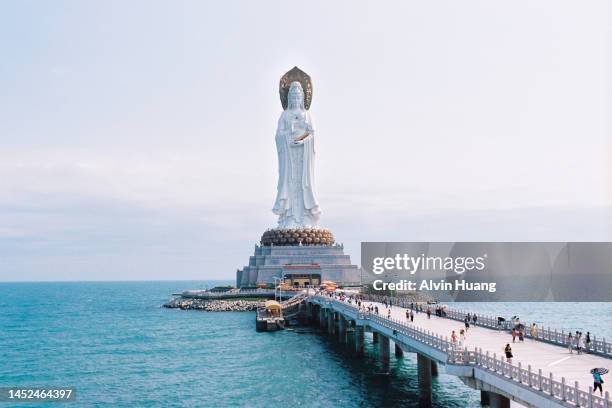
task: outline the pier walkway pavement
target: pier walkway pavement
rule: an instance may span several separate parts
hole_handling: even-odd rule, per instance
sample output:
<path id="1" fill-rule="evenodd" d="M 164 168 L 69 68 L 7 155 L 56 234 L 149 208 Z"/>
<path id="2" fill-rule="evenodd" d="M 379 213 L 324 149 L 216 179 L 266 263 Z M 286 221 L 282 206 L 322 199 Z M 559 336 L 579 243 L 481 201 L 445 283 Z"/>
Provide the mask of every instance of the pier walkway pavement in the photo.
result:
<path id="1" fill-rule="evenodd" d="M 414 322 L 406 318 L 406 307 L 390 306 L 390 317 L 387 308 L 383 303 L 363 301 L 361 310 L 355 303 L 320 295 L 310 295 L 307 300 L 311 306 L 311 315 L 330 332 L 344 334 L 350 325 L 355 327 L 355 342 L 358 353 L 362 352 L 364 331 L 372 331 L 374 342 L 379 343 L 381 358 L 388 361 L 390 340 L 396 344 L 396 353 L 417 352 L 422 406 L 431 405 L 431 375 L 437 371 L 436 363 L 444 365 L 447 373 L 459 376 L 465 384 L 481 391 L 483 403 L 495 407 L 508 407 L 511 400 L 526 406 L 541 407 L 583 407 L 612 408 L 608 391 L 602 396 L 593 392 L 592 368 L 609 367 L 611 362 L 608 345 L 603 341 L 597 354 L 571 354 L 563 342 L 564 333 L 547 334 L 548 338 L 538 339 L 526 338 L 522 343 L 517 338 L 514 344 L 508 330 L 497 330 L 486 317 L 478 317 L 480 325 L 471 324 L 464 341 L 460 344 L 459 330 L 466 328 L 455 311 L 451 318 L 436 316 L 433 312 L 428 319 L 426 312 L 414 313 Z M 506 361 L 503 348 L 509 343 L 512 347 L 513 359 L 511 364 Z M 378 314 L 364 310 L 369 305 L 378 307 Z M 449 340 L 454 329 L 458 342 L 454 343 Z"/>

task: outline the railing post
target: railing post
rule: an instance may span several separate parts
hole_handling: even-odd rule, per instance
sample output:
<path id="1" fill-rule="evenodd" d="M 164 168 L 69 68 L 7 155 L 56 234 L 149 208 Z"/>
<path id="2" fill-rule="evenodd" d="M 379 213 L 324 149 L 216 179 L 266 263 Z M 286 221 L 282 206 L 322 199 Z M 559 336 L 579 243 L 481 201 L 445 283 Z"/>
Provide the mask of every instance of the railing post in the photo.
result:
<path id="1" fill-rule="evenodd" d="M 566 345 L 566 339 L 565 334 L 563 329 L 562 328 L 561 335 L 561 343 L 564 345 Z"/>
<path id="2" fill-rule="evenodd" d="M 565 387 L 566 385 L 566 381 L 565 377 L 562 377 L 561 384 L 561 397 L 562 401 L 566 401 L 566 391 Z"/>
<path id="3" fill-rule="evenodd" d="M 532 370 L 531 365 L 528 365 L 528 384 L 531 389 L 532 386 Z"/>
<path id="4" fill-rule="evenodd" d="M 540 391 L 543 391 L 542 382 L 542 371 L 540 368 L 538 371 L 538 387 Z"/>
<path id="5" fill-rule="evenodd" d="M 551 371 L 549 374 L 549 380 L 550 392 L 551 396 L 554 396 L 553 379 L 553 374 Z"/>
<path id="6" fill-rule="evenodd" d="M 575 390 L 574 391 L 575 399 L 574 403 L 575 402 L 577 406 L 580 406 L 580 396 L 579 385 L 578 381 L 575 381 L 575 385 L 574 386 Z"/>
<path id="7" fill-rule="evenodd" d="M 521 362 L 518 362 L 518 377 L 519 383 L 522 383 L 522 366 Z"/>
<path id="8" fill-rule="evenodd" d="M 588 400 L 587 405 L 590 408 L 594 407 L 593 406 L 593 387 L 591 386 L 589 386 Z"/>
<path id="9" fill-rule="evenodd" d="M 607 390 L 605 393 L 604 407 L 606 408 L 610 408 L 610 398 L 609 393 Z"/>

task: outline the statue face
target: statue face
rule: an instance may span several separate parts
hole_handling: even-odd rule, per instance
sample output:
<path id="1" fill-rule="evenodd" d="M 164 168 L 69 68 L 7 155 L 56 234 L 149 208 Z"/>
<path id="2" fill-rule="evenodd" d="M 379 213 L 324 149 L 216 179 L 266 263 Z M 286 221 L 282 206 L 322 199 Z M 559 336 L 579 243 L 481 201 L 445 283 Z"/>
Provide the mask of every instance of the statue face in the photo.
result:
<path id="1" fill-rule="evenodd" d="M 290 109 L 303 108 L 304 104 L 304 94 L 300 83 L 296 81 L 291 84 L 288 94 L 288 106 Z"/>

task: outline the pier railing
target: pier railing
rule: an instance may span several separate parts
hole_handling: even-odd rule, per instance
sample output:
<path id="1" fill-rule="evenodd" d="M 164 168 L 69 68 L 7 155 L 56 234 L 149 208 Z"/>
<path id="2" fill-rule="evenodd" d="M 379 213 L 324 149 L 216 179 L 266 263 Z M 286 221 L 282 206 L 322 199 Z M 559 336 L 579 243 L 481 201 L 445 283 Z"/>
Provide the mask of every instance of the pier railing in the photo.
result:
<path id="1" fill-rule="evenodd" d="M 307 297 L 306 293 L 301 293 L 285 301 L 281 302 L 281 305 L 283 309 L 289 308 L 299 304 L 300 303 L 304 301 Z"/>
<path id="2" fill-rule="evenodd" d="M 566 347 L 570 347 L 568 336 L 571 332 L 569 331 L 555 329 L 548 327 L 536 325 L 537 330 L 532 334 L 530 329 L 533 323 L 523 323 L 525 330 L 524 335 L 528 338 L 553 344 Z M 585 351 L 603 356 L 608 358 L 612 358 L 612 343 L 608 342 L 605 338 L 599 339 L 593 335 L 589 344 L 585 343 Z M 497 318 L 491 316 L 476 314 L 477 318 L 477 325 L 493 329 L 502 330 L 512 330 L 512 322 L 506 321 L 500 325 Z M 451 309 L 446 309 L 446 317 L 455 320 L 464 321 L 469 312 Z M 576 346 L 576 338 L 572 335 L 572 346 Z M 469 313 L 471 317 L 476 313 Z M 473 324 L 473 320 L 470 320 L 470 324 Z"/>
<path id="3" fill-rule="evenodd" d="M 446 336 L 442 336 L 406 323 L 405 321 L 386 317 L 367 311 L 360 310 L 356 305 L 325 296 L 316 295 L 312 297 L 330 305 L 334 305 L 343 309 L 350 308 L 357 313 L 360 320 L 368 320 L 392 330 L 395 335 L 401 334 L 447 354 L 446 363 L 454 365 L 470 365 L 489 372 L 524 387 L 562 401 L 574 404 L 578 407 L 601 408 L 612 408 L 609 392 L 605 392 L 605 397 L 596 396 L 593 392 L 593 387 L 589 386 L 588 391 L 580 389 L 579 383 L 569 384 L 563 376 L 560 380 L 555 380 L 551 371 L 547 376 L 543 374 L 541 369 L 535 370 L 528 364 L 525 369 L 521 361 L 516 365 L 507 361 L 503 355 L 498 357 L 496 353 L 483 352 L 482 348 L 475 348 L 472 352 L 466 348 L 460 349 L 457 345 L 450 342 Z"/>
<path id="4" fill-rule="evenodd" d="M 596 396 L 593 392 L 593 387 L 589 387 L 588 391 L 581 390 L 578 380 L 572 384 L 567 383 L 564 377 L 559 380 L 554 379 L 552 371 L 546 377 L 540 368 L 535 372 L 529 364 L 525 369 L 520 361 L 517 365 L 510 363 L 502 356 L 498 358 L 495 353 L 491 356 L 489 352 L 483 353 L 482 348 L 477 348 L 473 351 L 449 349 L 448 364 L 473 365 L 493 373 L 500 377 L 517 383 L 524 387 L 541 392 L 562 401 L 572 403 L 579 407 L 602 408 L 612 408 L 609 392 L 605 392 L 605 397 Z"/>
<path id="5" fill-rule="evenodd" d="M 512 322 L 508 320 L 501 322 L 494 316 L 475 313 L 445 307 L 443 315 L 438 317 L 448 318 L 453 320 L 464 321 L 468 314 L 473 318 L 475 314 L 477 319 L 475 324 L 471 318 L 469 323 L 488 328 L 498 330 L 511 330 L 513 326 Z M 559 330 L 554 328 L 536 325 L 537 330 L 532 334 L 530 329 L 534 322 L 524 322 L 525 329 L 524 336 L 531 339 L 561 346 L 566 347 L 570 347 L 568 336 L 571 331 Z M 594 335 L 590 335 L 590 343 L 585 343 L 585 351 L 605 357 L 612 358 L 612 342 L 608 341 L 604 338 L 599 338 Z M 402 301 L 404 305 L 408 304 L 405 300 L 393 297 L 387 297 L 392 305 L 397 305 Z M 572 346 L 576 347 L 576 339 L 574 335 L 572 337 Z M 361 297 L 367 301 L 369 296 L 365 294 Z M 380 302 L 376 297 L 374 301 Z M 581 335 L 585 336 L 585 332 Z"/>

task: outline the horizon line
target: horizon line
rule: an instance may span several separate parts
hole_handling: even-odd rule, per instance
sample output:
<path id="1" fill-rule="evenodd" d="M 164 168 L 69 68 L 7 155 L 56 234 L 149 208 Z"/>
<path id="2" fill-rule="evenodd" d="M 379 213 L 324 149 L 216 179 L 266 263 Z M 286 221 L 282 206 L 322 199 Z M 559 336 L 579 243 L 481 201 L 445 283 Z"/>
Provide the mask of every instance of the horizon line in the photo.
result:
<path id="1" fill-rule="evenodd" d="M 225 279 L 219 278 L 213 279 L 153 279 L 149 280 L 141 279 L 117 280 L 26 280 L 16 281 L 10 280 L 0 280 L 0 284 L 9 283 L 106 283 L 129 282 L 182 282 L 205 281 L 220 281 L 235 280 L 235 278 L 229 278 Z"/>

